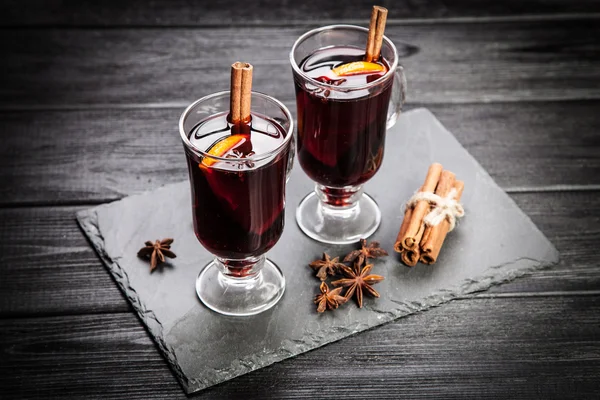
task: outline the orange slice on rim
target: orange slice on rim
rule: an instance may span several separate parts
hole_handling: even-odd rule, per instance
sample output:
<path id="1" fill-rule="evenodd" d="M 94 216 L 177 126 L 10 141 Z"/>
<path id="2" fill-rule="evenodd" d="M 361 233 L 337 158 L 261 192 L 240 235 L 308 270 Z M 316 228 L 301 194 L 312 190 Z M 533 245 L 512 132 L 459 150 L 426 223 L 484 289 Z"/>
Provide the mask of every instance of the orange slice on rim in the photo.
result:
<path id="1" fill-rule="evenodd" d="M 382 65 L 376 63 L 361 61 L 358 61 L 344 64 L 333 69 L 332 72 L 338 76 L 347 76 L 363 74 L 372 73 L 377 73 L 386 72 L 386 67 Z"/>
<path id="2" fill-rule="evenodd" d="M 226 137 L 219 141 L 210 148 L 208 152 L 209 155 L 220 157 L 224 156 L 228 152 L 235 147 L 246 142 L 248 139 L 248 134 L 235 134 Z M 219 161 L 213 158 L 208 157 L 204 157 L 200 165 L 198 166 L 202 167 L 204 166 L 208 167 Z"/>

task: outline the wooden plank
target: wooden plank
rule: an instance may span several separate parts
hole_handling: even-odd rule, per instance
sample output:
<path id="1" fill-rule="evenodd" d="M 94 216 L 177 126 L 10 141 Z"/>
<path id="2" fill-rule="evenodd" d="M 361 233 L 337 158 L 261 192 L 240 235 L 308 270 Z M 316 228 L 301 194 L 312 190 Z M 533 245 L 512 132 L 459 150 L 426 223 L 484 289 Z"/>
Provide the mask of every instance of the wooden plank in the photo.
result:
<path id="1" fill-rule="evenodd" d="M 74 214 L 79 210 L 88 207 L 71 207 L 49 208 L 32 208 L 0 209 L 1 226 L 0 231 L 0 270 L 2 274 L 0 281 L 0 315 L 72 313 L 125 312 L 131 308 L 77 225 Z"/>
<path id="2" fill-rule="evenodd" d="M 106 110 L 55 112 L 15 112 L 3 114 L 4 143 L 0 148 L 0 182 L 0 205 L 23 204 L 67 204 L 75 202 L 96 202 L 112 200 L 158 187 L 167 183 L 187 179 L 186 165 L 176 125 L 182 109 Z M 597 111 L 600 101 L 586 102 L 544 102 L 429 106 L 442 122 L 504 188 L 526 187 L 536 189 L 564 185 L 600 185 L 600 115 Z M 295 109 L 294 100 L 287 100 L 288 107 Z"/>
<path id="3" fill-rule="evenodd" d="M 354 336 L 230 381 L 203 392 L 202 399 L 225 398 L 386 398 L 504 398 L 594 398 L 600 389 L 600 353 L 598 347 L 600 332 L 600 296 L 514 299 L 483 299 L 454 301 L 442 306 Z M 3 398 L 125 398 L 132 399 L 185 398 L 168 368 L 136 317 L 128 313 L 46 318 L 26 318 L 0 321 L 0 385 L 3 389 Z"/>
<path id="4" fill-rule="evenodd" d="M 428 107 L 457 138 L 464 147 L 472 154 L 504 189 L 515 191 L 521 188 L 532 188 L 542 190 L 546 187 L 554 188 L 593 185 L 598 186 L 600 182 L 600 118 L 595 111 L 600 107 L 600 102 L 594 101 L 582 102 L 551 102 L 506 104 L 439 105 Z"/>
<path id="5" fill-rule="evenodd" d="M 3 223 L 0 229 L 0 316 L 20 316 L 53 314 L 114 312 L 130 310 L 128 304 L 84 237 L 74 219 L 74 213 L 84 207 L 69 207 L 47 208 L 30 208 L 0 209 L 0 219 Z M 528 277 L 492 289 L 481 296 L 529 296 L 557 294 L 564 295 L 600 291 L 600 257 L 596 249 L 600 238 L 600 192 L 570 192 L 566 193 L 523 193 L 512 195 L 518 205 L 525 211 L 556 246 L 561 253 L 562 262 L 559 266 L 533 273 Z"/>
<path id="6" fill-rule="evenodd" d="M 208 26 L 257 25 L 289 23 L 294 24 L 303 24 L 316 21 L 326 23 L 337 20 L 360 20 L 366 23 L 373 2 L 369 0 L 354 0 L 341 3 L 310 0 L 299 3 L 270 0 L 240 4 L 238 0 L 222 0 L 217 3 L 162 0 L 147 1 L 137 0 L 124 2 L 115 0 L 96 2 L 90 0 L 71 2 L 56 0 L 5 0 L 0 5 L 0 26 L 29 26 L 50 25 L 73 26 Z M 389 0 L 379 0 L 377 4 L 387 7 L 389 11 L 388 20 L 413 18 L 439 18 L 537 15 L 552 15 L 568 13 L 587 13 L 600 12 L 600 3 L 596 0 L 512 0 L 490 3 L 473 0 L 457 0 L 450 2 L 439 0 L 415 0 L 408 2 L 400 2 Z"/>
<path id="7" fill-rule="evenodd" d="M 88 106 L 105 107 L 146 105 L 173 105 L 182 107 L 193 99 L 229 87 L 229 65 L 238 58 L 255 64 L 254 89 L 271 94 L 284 101 L 292 101 L 294 94 L 288 54 L 295 39 L 307 30 L 307 26 L 294 28 L 160 29 L 128 29 L 92 30 L 64 29 L 3 30 L 0 36 L 0 53 L 5 55 L 2 65 L 0 92 L 0 109 L 63 108 Z M 409 81 L 408 99 L 411 103 L 436 104 L 473 102 L 600 98 L 600 70 L 598 66 L 600 43 L 594 39 L 600 35 L 598 19 L 506 23 L 434 24 L 406 24 L 389 27 L 386 32 L 399 48 Z"/>

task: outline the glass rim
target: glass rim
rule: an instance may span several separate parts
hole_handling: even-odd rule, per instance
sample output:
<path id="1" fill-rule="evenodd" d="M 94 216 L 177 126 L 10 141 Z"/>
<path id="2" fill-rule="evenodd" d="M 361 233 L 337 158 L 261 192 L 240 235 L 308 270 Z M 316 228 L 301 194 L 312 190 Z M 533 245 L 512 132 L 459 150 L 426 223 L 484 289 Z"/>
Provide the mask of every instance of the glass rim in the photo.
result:
<path id="1" fill-rule="evenodd" d="M 266 153 L 262 153 L 241 159 L 235 159 L 212 155 L 205 151 L 200 149 L 192 144 L 187 134 L 184 129 L 184 122 L 192 110 L 199 104 L 215 98 L 231 94 L 229 89 L 224 91 L 216 92 L 203 97 L 190 104 L 183 112 L 180 117 L 178 126 L 181 138 L 185 147 L 193 152 L 198 156 L 207 157 L 220 161 L 224 161 L 236 163 L 245 163 L 249 161 L 261 161 L 281 152 L 290 141 L 293 136 L 294 122 L 291 114 L 287 107 L 280 101 L 271 96 L 260 92 L 252 91 L 250 95 L 256 96 L 275 103 L 284 113 L 288 119 L 290 125 L 286 133 L 284 140 L 275 148 Z M 265 116 L 270 118 L 267 114 Z"/>
<path id="2" fill-rule="evenodd" d="M 359 85 L 345 86 L 341 88 L 337 86 L 326 83 L 320 82 L 310 77 L 301 71 L 294 57 L 294 53 L 299 44 L 306 40 L 306 38 L 318 33 L 329 30 L 343 30 L 345 29 L 362 31 L 368 33 L 369 29 L 360 26 L 344 24 L 337 24 L 320 27 L 310 30 L 299 37 L 295 42 L 289 54 L 289 61 L 294 71 L 312 84 L 337 91 L 349 91 L 367 89 L 381 84 L 394 74 L 398 64 L 398 53 L 396 47 L 391 40 L 384 35 L 382 40 L 393 50 L 394 60 L 388 71 L 380 78 L 370 83 Z"/>

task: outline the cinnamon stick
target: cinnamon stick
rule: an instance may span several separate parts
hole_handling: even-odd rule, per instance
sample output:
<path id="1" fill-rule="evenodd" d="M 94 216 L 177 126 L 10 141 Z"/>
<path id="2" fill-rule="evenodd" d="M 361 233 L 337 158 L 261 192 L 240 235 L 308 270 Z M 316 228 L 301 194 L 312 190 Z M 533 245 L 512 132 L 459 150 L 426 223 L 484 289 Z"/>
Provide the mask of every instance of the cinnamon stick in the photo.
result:
<path id="1" fill-rule="evenodd" d="M 423 224 L 423 219 L 430 210 L 430 205 L 427 201 L 423 200 L 417 203 L 414 208 L 407 206 L 399 234 L 398 234 L 394 248 L 398 252 L 405 250 L 418 251 L 419 244 L 423 235 L 425 228 Z M 443 169 L 442 164 L 435 163 L 430 166 L 423 185 L 420 189 L 421 192 L 428 192 L 433 193 L 437 186 Z"/>
<path id="2" fill-rule="evenodd" d="M 450 227 L 450 224 L 446 218 L 442 222 L 435 226 L 428 226 L 426 229 L 420 244 L 421 252 L 420 261 L 426 264 L 431 264 L 435 263 L 439 255 L 440 251 Z M 443 171 L 438 187 L 441 190 L 435 192 L 441 197 L 446 197 L 452 189 L 456 190 L 455 200 L 460 201 L 464 187 L 464 182 L 460 181 L 455 181 L 455 175 L 448 171 Z"/>
<path id="3" fill-rule="evenodd" d="M 396 241 L 394 245 L 394 250 L 399 253 L 403 252 L 406 249 L 402 245 L 403 239 L 405 235 L 408 228 L 409 222 L 412 218 L 413 208 L 407 206 L 405 211 L 404 216 L 399 233 L 398 233 Z"/>
<path id="4" fill-rule="evenodd" d="M 420 259 L 420 250 L 417 246 L 417 248 L 413 250 L 408 250 L 402 249 L 404 250 L 400 253 L 401 255 L 401 259 L 404 264 L 411 267 L 414 267 Z"/>
<path id="5" fill-rule="evenodd" d="M 454 185 L 455 181 L 455 174 L 447 170 L 443 170 L 441 175 L 437 186 L 435 192 L 435 194 L 443 198 L 447 196 L 452 189 Z M 434 228 L 438 227 L 437 229 L 438 231 L 442 224 L 441 223 L 436 226 L 431 226 L 425 227 L 425 231 L 423 234 L 420 245 L 423 250 L 423 245 L 427 243 L 431 238 L 431 236 L 434 232 Z M 426 253 L 425 249 L 422 253 Z"/>
<path id="6" fill-rule="evenodd" d="M 374 62 L 379 59 L 381 50 L 388 10 L 386 8 L 378 6 L 373 6 L 369 29 L 367 44 L 366 49 L 365 61 L 370 62 Z"/>
<path id="7" fill-rule="evenodd" d="M 414 250 L 407 250 L 402 247 L 400 239 L 395 242 L 394 249 L 395 251 L 401 254 L 401 258 L 404 264 L 412 267 L 416 265 L 419 260 L 420 256 L 420 252 L 418 248 Z M 398 237 L 399 238 L 403 237 L 408 227 L 408 221 L 412 218 L 413 208 L 411 207 L 407 207 Z"/>
<path id="8" fill-rule="evenodd" d="M 252 79 L 253 66 L 249 63 L 235 62 L 231 67 L 230 100 L 230 122 L 234 124 L 246 123 L 250 122 Z"/>

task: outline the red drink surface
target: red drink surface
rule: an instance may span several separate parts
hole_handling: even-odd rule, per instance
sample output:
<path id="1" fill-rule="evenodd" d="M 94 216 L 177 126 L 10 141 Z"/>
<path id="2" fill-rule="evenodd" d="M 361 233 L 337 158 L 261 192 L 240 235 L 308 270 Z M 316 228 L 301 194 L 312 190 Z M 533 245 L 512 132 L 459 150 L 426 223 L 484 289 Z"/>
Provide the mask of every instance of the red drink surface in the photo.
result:
<path id="1" fill-rule="evenodd" d="M 192 193 L 194 227 L 196 235 L 201 244 L 212 253 L 219 257 L 238 260 L 261 255 L 270 249 L 278 240 L 284 227 L 284 206 L 286 175 L 289 152 L 289 146 L 274 157 L 256 161 L 251 160 L 276 149 L 282 144 L 287 133 L 277 122 L 260 115 L 252 114 L 252 122 L 250 126 L 233 126 L 227 122 L 227 113 L 220 113 L 199 123 L 192 131 L 189 138 L 194 147 L 213 154 L 210 150 L 227 150 L 223 153 L 214 154 L 230 159 L 225 161 L 199 156 L 186 148 Z"/>
<path id="2" fill-rule="evenodd" d="M 359 185 L 370 179 L 380 167 L 383 157 L 386 128 L 387 113 L 394 79 L 390 79 L 375 88 L 356 90 L 345 93 L 324 89 L 303 81 L 296 76 L 296 90 L 298 121 L 297 151 L 300 164 L 310 178 L 320 184 L 332 187 L 339 187 Z M 299 67 L 308 76 L 318 81 L 334 85 L 342 89 L 367 84 L 382 78 L 389 67 L 384 58 L 379 63 L 385 67 L 384 72 L 362 74 L 340 77 L 336 76 L 331 70 L 341 65 L 356 61 L 362 61 L 364 57 L 364 50 L 353 47 L 334 47 L 316 51 L 303 60 Z"/>

